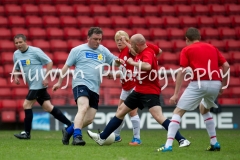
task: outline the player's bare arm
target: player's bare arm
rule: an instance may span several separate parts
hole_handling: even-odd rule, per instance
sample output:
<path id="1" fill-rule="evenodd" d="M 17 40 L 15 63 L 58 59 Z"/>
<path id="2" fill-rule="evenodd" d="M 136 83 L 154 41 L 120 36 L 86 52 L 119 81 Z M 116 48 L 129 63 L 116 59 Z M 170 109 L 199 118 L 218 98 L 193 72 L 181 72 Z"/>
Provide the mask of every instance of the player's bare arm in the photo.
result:
<path id="1" fill-rule="evenodd" d="M 120 78 L 121 74 L 119 73 L 115 74 L 115 75 L 114 77 L 112 71 L 110 71 L 108 75 L 107 74 L 108 79 L 119 78 Z"/>
<path id="2" fill-rule="evenodd" d="M 48 82 L 49 74 L 47 73 L 51 72 L 53 64 L 53 62 L 51 62 L 47 64 L 46 67 L 46 74 L 47 76 L 46 77 L 43 81 L 43 86 L 46 86 L 44 87 L 48 86 L 49 80 Z"/>
<path id="3" fill-rule="evenodd" d="M 225 76 L 222 80 L 222 87 L 219 93 L 219 95 L 221 95 L 224 89 L 222 88 L 227 85 L 228 81 L 228 76 Z M 230 67 L 228 62 L 225 62 L 222 66 L 223 75 L 225 75 L 229 69 Z"/>
<path id="4" fill-rule="evenodd" d="M 142 62 L 138 61 L 140 62 L 136 62 L 131 58 L 130 57 L 127 61 L 128 64 L 129 62 L 129 64 L 134 66 L 138 68 L 139 68 L 140 66 L 141 70 L 146 71 L 148 71 L 152 69 L 151 65 L 150 64 L 145 62 Z"/>
<path id="5" fill-rule="evenodd" d="M 130 43 L 127 42 L 125 36 L 121 36 L 121 39 L 125 45 L 129 48 L 130 52 L 133 56 L 136 56 L 137 54 L 133 48 L 132 48 Z"/>
<path id="6" fill-rule="evenodd" d="M 60 88 L 61 85 L 63 80 L 64 76 L 69 69 L 69 68 L 70 67 L 65 64 L 61 70 L 60 73 L 59 79 L 57 83 L 53 85 L 52 90 L 55 91 Z"/>
<path id="7" fill-rule="evenodd" d="M 125 61 L 119 58 L 115 59 L 115 61 L 114 65 L 117 67 L 121 66 L 120 65 L 125 63 Z"/>
<path id="8" fill-rule="evenodd" d="M 174 94 L 170 99 L 170 101 L 169 99 L 170 104 L 175 105 L 177 103 L 179 92 L 181 88 L 182 83 L 184 78 L 184 76 L 186 73 L 184 69 L 183 70 L 179 70 L 176 78 L 176 82 Z"/>
<path id="9" fill-rule="evenodd" d="M 163 52 L 162 49 L 159 48 L 159 54 L 158 52 L 157 57 L 161 57 L 160 56 L 162 53 Z"/>
<path id="10" fill-rule="evenodd" d="M 14 70 L 14 80 L 15 84 L 19 85 L 20 83 L 19 78 L 19 74 L 17 73 L 21 73 L 17 70 Z"/>

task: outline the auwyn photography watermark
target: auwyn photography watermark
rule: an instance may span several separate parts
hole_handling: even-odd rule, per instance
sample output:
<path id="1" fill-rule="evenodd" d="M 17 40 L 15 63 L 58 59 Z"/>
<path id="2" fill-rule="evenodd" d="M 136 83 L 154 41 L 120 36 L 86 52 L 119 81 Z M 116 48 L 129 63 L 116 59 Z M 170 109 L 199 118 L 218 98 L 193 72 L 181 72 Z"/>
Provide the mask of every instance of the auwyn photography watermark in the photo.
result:
<path id="1" fill-rule="evenodd" d="M 219 68 L 220 74 L 219 76 L 219 72 L 215 70 L 211 70 L 211 62 L 209 59 L 208 63 L 208 67 L 207 70 L 203 68 L 199 68 L 194 70 L 190 67 L 183 68 L 181 67 L 177 69 L 172 69 L 166 70 L 165 67 L 160 67 L 160 69 L 156 70 L 151 70 L 149 74 L 143 77 L 140 75 L 142 75 L 147 72 L 146 71 L 142 71 L 140 66 L 142 62 L 139 63 L 139 67 L 134 67 L 134 71 L 130 70 L 126 70 L 126 67 L 123 72 L 123 70 L 115 70 L 115 60 L 112 64 L 112 66 L 106 63 L 100 64 L 94 68 L 99 70 L 100 80 L 102 82 L 103 77 L 108 75 L 111 72 L 113 76 L 113 80 L 117 80 L 117 75 L 119 74 L 121 79 L 125 80 L 126 82 L 129 81 L 133 80 L 135 77 L 138 81 L 142 81 L 147 78 L 151 81 L 155 81 L 157 77 L 160 80 L 164 80 L 165 84 L 161 87 L 161 91 L 167 87 L 168 83 L 168 74 L 171 74 L 171 76 L 174 82 L 176 81 L 176 75 L 179 71 L 186 72 L 185 76 L 184 77 L 184 81 L 186 81 L 193 80 L 194 76 L 194 71 L 196 74 L 198 83 L 198 87 L 201 88 L 201 77 L 206 76 L 204 75 L 208 74 L 209 79 L 212 80 L 212 75 L 215 73 L 218 77 L 222 77 L 223 78 L 227 77 L 227 82 L 226 86 L 223 86 L 222 89 L 226 89 L 228 87 L 230 79 L 230 69 L 224 74 L 221 68 L 220 70 Z M 31 68 L 28 73 L 25 73 L 24 72 L 23 67 L 20 61 L 17 61 L 14 65 L 13 69 L 11 73 L 11 82 L 13 82 L 13 76 L 16 75 L 22 75 L 23 80 L 26 85 L 26 74 L 29 80 L 30 81 L 39 80 L 39 76 L 37 75 L 41 74 L 42 78 L 43 79 L 44 79 L 49 76 L 52 82 L 56 79 L 58 73 L 59 73 L 61 78 L 67 78 L 66 84 L 61 89 L 66 89 L 69 83 L 69 78 L 70 72 L 75 80 L 77 77 L 79 73 L 82 79 L 83 77 L 84 79 L 84 72 L 81 70 L 77 71 L 76 73 L 72 70 L 67 69 L 69 70 L 64 74 L 62 74 L 61 69 L 58 69 L 52 70 L 45 74 L 45 73 L 44 69 L 36 70 L 35 76 L 31 75 Z M 15 73 L 16 68 L 18 64 L 20 69 L 20 73 Z M 107 71 L 104 71 L 104 67 L 107 67 Z"/>

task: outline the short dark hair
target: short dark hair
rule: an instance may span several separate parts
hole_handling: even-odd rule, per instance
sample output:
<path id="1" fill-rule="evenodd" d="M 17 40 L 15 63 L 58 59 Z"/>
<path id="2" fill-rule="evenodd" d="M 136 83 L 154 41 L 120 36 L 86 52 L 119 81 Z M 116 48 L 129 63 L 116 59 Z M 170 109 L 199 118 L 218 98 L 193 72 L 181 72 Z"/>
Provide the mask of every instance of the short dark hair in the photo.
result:
<path id="1" fill-rule="evenodd" d="M 103 34 L 103 32 L 101 28 L 99 27 L 91 27 L 88 32 L 88 37 L 90 37 L 94 34 Z"/>
<path id="2" fill-rule="evenodd" d="M 16 38 L 19 39 L 17 38 L 22 38 L 24 42 L 25 41 L 27 40 L 27 39 L 25 35 L 23 34 L 18 34 L 14 36 L 14 42 Z"/>
<path id="3" fill-rule="evenodd" d="M 187 37 L 190 41 L 199 40 L 201 39 L 200 33 L 198 29 L 193 27 L 189 27 L 191 28 L 188 28 L 186 32 L 185 37 Z"/>

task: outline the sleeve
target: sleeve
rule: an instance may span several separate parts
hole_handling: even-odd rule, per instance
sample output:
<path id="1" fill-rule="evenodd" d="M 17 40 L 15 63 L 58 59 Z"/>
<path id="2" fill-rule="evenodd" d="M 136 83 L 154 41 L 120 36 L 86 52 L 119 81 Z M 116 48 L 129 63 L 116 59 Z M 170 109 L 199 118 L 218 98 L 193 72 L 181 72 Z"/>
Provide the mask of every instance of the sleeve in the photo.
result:
<path id="1" fill-rule="evenodd" d="M 20 70 L 20 66 L 19 66 L 20 61 L 17 61 L 17 59 L 15 53 L 14 53 L 14 55 L 13 55 L 13 62 L 15 67 L 15 70 L 19 71 Z M 16 64 L 16 67 L 15 64 Z M 16 63 L 17 63 L 17 64 Z"/>
<path id="2" fill-rule="evenodd" d="M 143 54 L 142 62 L 145 62 L 150 64 L 151 65 L 152 65 L 154 58 L 154 54 L 152 52 L 148 51 Z"/>
<path id="3" fill-rule="evenodd" d="M 45 65 L 53 61 L 40 49 L 37 51 L 37 54 L 39 58 L 42 65 Z"/>
<path id="4" fill-rule="evenodd" d="M 76 64 L 76 54 L 77 56 L 76 51 L 75 49 L 72 49 L 69 54 L 65 64 L 70 67 Z"/>
<path id="5" fill-rule="evenodd" d="M 159 49 L 160 49 L 158 46 L 151 43 L 147 43 L 147 46 L 153 50 L 156 55 L 160 54 L 159 53 Z"/>
<path id="6" fill-rule="evenodd" d="M 226 59 L 224 57 L 216 47 L 216 49 L 218 57 L 218 65 L 219 67 L 223 65 L 226 61 Z"/>
<path id="7" fill-rule="evenodd" d="M 189 60 L 187 56 L 187 51 L 184 49 L 183 49 L 180 54 L 180 66 L 184 67 L 188 67 L 189 65 Z"/>
<path id="8" fill-rule="evenodd" d="M 107 63 L 111 65 L 114 60 L 117 59 L 118 59 L 118 57 L 114 55 L 105 47 L 104 48 L 104 52 L 106 57 L 105 58 L 105 63 Z"/>

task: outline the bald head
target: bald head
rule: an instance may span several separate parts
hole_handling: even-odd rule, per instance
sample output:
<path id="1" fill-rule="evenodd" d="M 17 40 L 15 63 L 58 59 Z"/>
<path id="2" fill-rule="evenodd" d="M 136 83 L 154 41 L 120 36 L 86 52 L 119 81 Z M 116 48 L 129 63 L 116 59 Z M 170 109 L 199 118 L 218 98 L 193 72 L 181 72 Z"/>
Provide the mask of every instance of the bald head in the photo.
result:
<path id="1" fill-rule="evenodd" d="M 131 37 L 131 41 L 134 41 L 132 42 L 138 45 L 143 45 L 147 42 L 146 41 L 143 35 L 141 34 L 135 34 Z"/>
<path id="2" fill-rule="evenodd" d="M 136 53 L 139 53 L 146 48 L 146 41 L 143 35 L 141 34 L 134 34 L 130 39 L 131 45 L 133 49 L 134 49 Z"/>

